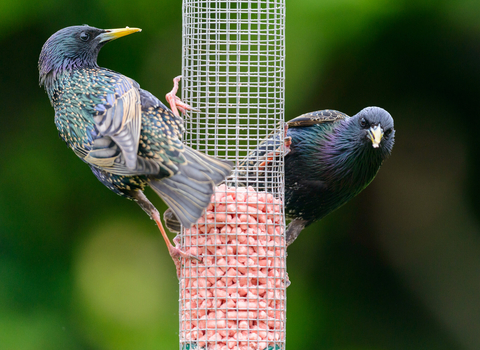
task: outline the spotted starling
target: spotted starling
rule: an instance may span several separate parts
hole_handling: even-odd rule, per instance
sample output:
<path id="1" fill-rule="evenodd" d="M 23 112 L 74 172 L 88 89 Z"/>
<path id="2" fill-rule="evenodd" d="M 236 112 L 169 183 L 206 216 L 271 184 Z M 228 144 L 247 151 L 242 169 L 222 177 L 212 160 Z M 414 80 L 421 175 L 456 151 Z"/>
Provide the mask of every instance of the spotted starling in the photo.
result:
<path id="1" fill-rule="evenodd" d="M 113 192 L 137 202 L 144 211 L 157 223 L 173 259 L 178 263 L 178 257 L 192 258 L 171 244 L 162 226 L 158 211 L 142 192 L 149 185 L 165 202 L 184 226 L 189 227 L 197 221 L 209 203 L 215 186 L 224 180 L 231 172 L 232 164 L 203 154 L 183 144 L 181 140 L 184 129 L 183 118 L 171 111 L 158 99 L 149 92 L 140 88 L 137 82 L 121 74 L 97 65 L 97 56 L 104 44 L 117 38 L 141 31 L 137 28 L 108 29 L 104 30 L 84 25 L 64 28 L 52 35 L 43 46 L 38 63 L 40 85 L 44 86 L 55 112 L 55 122 L 60 136 L 76 155 L 88 165 L 99 180 Z M 188 109 L 188 105 L 182 104 L 175 96 L 169 95 L 170 99 L 180 104 L 180 109 Z"/>
<path id="2" fill-rule="evenodd" d="M 391 153 L 394 143 L 395 132 L 393 119 L 387 111 L 378 107 L 367 107 L 352 117 L 336 110 L 323 110 L 304 114 L 287 122 L 286 143 L 279 147 L 283 130 L 279 130 L 263 141 L 236 166 L 235 177 L 237 185 L 252 186 L 261 191 L 268 187 L 264 184 L 274 180 L 270 177 L 276 173 L 274 158 L 281 154 L 285 162 L 285 210 L 287 219 L 291 219 L 286 232 L 286 242 L 288 247 L 293 242 L 304 228 L 335 210 L 360 193 L 374 178 L 383 162 Z M 164 215 L 167 227 L 174 232 L 180 230 L 180 225 L 173 212 L 167 210 Z"/>

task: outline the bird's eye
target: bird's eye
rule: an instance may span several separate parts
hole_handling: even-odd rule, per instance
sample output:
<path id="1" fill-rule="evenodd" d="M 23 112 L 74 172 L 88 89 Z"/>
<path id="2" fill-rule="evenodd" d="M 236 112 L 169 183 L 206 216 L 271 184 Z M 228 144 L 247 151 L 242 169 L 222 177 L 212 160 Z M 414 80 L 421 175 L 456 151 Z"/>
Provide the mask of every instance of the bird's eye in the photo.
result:
<path id="1" fill-rule="evenodd" d="M 84 32 L 83 31 L 80 35 L 80 39 L 83 41 L 88 41 L 90 39 L 90 35 L 88 33 Z"/>
<path id="2" fill-rule="evenodd" d="M 388 129 L 384 132 L 384 137 L 389 137 L 391 135 L 392 131 L 392 129 L 390 128 Z"/>
<path id="3" fill-rule="evenodd" d="M 365 118 L 361 118 L 360 121 L 360 126 L 363 128 L 365 128 L 369 126 L 369 125 Z"/>

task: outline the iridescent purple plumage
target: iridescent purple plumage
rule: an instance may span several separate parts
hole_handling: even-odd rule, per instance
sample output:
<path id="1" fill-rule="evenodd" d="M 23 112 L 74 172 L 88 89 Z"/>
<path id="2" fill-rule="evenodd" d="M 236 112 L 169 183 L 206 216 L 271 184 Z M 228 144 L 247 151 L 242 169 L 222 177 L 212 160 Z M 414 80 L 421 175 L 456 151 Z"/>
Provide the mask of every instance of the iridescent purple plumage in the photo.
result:
<path id="1" fill-rule="evenodd" d="M 344 204 L 363 190 L 374 178 L 383 162 L 391 153 L 394 142 L 394 124 L 393 119 L 387 111 L 378 107 L 367 107 L 354 116 L 349 117 L 342 113 L 334 111 L 329 111 L 339 117 L 335 120 L 318 118 L 324 111 L 309 113 L 318 120 L 314 123 L 299 123 L 289 129 L 288 134 L 292 139 L 289 153 L 285 158 L 285 199 L 286 215 L 292 220 L 287 229 L 287 244 L 291 244 L 303 228 L 324 217 Z M 370 134 L 375 127 L 381 127 L 381 134 L 376 133 L 377 140 Z M 308 114 L 298 118 L 308 119 Z"/>
<path id="2" fill-rule="evenodd" d="M 286 230 L 286 241 L 289 246 L 305 227 L 321 219 L 347 202 L 362 191 L 374 178 L 383 162 L 391 153 L 394 143 L 395 132 L 393 119 L 387 111 L 378 107 L 367 107 L 352 117 L 336 110 L 323 110 L 305 114 L 289 121 L 284 146 L 287 150 L 281 150 L 281 134 L 285 130 L 280 130 L 267 138 L 238 165 L 235 174 L 236 185 L 253 186 L 258 190 L 264 190 L 266 182 L 273 181 L 270 175 L 277 172 L 270 168 L 276 166 L 272 158 L 284 155 L 285 167 L 285 209 L 287 218 L 291 220 Z M 167 227 L 173 231 L 178 231 L 181 227 L 172 212 L 167 210 L 164 215 Z"/>

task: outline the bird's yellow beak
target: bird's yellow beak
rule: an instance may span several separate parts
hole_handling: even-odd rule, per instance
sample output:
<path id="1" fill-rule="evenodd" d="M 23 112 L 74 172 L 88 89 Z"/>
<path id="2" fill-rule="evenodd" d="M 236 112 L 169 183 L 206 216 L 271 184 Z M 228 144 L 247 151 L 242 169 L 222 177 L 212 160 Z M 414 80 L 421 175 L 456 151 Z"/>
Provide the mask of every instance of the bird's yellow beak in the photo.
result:
<path id="1" fill-rule="evenodd" d="M 376 125 L 371 127 L 370 128 L 368 131 L 368 135 L 372 142 L 372 146 L 375 148 L 378 148 L 384 133 L 382 127 L 381 129 L 380 125 Z"/>
<path id="2" fill-rule="evenodd" d="M 139 28 L 131 28 L 127 27 L 126 28 L 110 29 L 106 29 L 105 32 L 97 36 L 100 38 L 100 42 L 104 42 L 114 40 L 121 37 L 137 32 L 139 32 L 142 30 Z"/>

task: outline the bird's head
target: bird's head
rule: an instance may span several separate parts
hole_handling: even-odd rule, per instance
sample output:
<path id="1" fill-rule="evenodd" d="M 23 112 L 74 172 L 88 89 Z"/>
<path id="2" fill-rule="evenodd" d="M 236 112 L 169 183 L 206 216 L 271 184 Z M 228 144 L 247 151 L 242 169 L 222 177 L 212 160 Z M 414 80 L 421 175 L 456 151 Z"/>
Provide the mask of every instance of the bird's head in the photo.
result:
<path id="1" fill-rule="evenodd" d="M 385 110 L 379 107 L 366 107 L 354 116 L 352 118 L 352 122 L 357 124 L 357 128 L 361 135 L 360 139 L 365 143 L 370 144 L 373 148 L 378 149 L 380 148 L 384 150 L 389 154 L 391 152 L 394 142 L 395 131 L 394 126 L 394 121 L 391 115 Z"/>
<path id="2" fill-rule="evenodd" d="M 96 67 L 98 53 L 105 43 L 129 34 L 142 31 L 138 28 L 100 29 L 86 25 L 81 26 L 72 26 L 61 29 L 52 35 L 45 43 L 42 48 L 38 64 L 40 85 L 43 86 L 50 77 L 54 79 L 57 74 L 62 71 L 85 67 Z"/>

